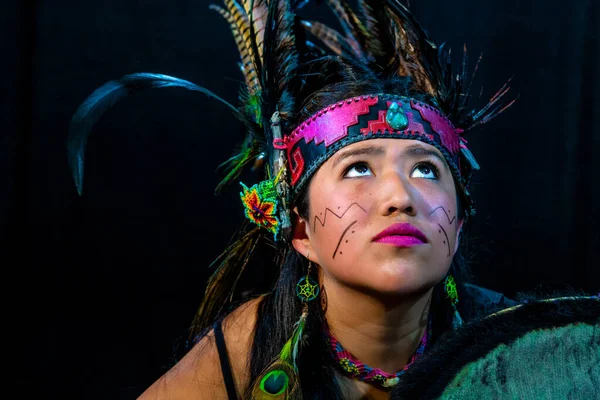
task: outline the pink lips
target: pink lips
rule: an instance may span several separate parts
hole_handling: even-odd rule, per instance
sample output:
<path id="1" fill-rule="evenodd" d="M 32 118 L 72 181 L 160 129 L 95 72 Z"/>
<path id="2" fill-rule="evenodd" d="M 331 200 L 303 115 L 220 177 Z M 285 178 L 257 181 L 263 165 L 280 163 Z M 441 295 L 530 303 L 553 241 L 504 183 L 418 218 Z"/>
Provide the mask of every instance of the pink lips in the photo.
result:
<path id="1" fill-rule="evenodd" d="M 427 240 L 424 234 L 412 225 L 408 223 L 398 223 L 387 228 L 374 237 L 373 241 L 380 243 L 390 244 L 399 247 L 410 247 L 416 245 L 427 243 Z"/>

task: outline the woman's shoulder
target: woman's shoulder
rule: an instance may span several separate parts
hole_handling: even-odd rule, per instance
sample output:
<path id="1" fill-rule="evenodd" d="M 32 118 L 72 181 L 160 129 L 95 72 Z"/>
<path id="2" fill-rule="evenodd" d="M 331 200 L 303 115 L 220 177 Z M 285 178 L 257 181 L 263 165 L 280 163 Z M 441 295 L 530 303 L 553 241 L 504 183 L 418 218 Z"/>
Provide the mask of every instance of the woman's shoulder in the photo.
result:
<path id="1" fill-rule="evenodd" d="M 227 398 L 227 392 L 221 367 L 222 357 L 219 353 L 214 328 L 207 333 L 174 366 L 150 386 L 139 398 L 140 400 L 155 399 L 188 399 L 209 398 L 220 399 Z M 262 297 L 247 301 L 240 305 L 222 320 L 221 325 L 229 363 L 233 375 L 236 391 L 240 394 L 247 383 L 249 367 L 249 356 L 252 345 L 257 317 L 257 311 Z"/>

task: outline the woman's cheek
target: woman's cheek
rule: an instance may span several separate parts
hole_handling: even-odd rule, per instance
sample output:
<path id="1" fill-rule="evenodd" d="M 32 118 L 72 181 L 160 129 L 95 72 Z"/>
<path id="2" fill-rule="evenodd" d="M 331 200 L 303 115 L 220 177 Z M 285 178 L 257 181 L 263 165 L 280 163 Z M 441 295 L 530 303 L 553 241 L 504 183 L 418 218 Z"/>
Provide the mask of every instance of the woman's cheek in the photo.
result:
<path id="1" fill-rule="evenodd" d="M 445 204 L 434 205 L 429 213 L 433 219 L 436 227 L 434 235 L 434 243 L 440 247 L 441 251 L 445 254 L 446 258 L 452 258 L 454 254 L 454 250 L 457 238 L 457 234 L 459 227 L 459 221 L 453 208 Z"/>
<path id="2" fill-rule="evenodd" d="M 366 225 L 367 208 L 358 201 L 353 201 L 349 203 L 326 206 L 314 215 L 312 223 L 313 234 L 321 251 L 321 258 L 333 261 L 343 259 L 345 254 L 350 254 L 353 245 L 358 247 L 361 229 Z"/>

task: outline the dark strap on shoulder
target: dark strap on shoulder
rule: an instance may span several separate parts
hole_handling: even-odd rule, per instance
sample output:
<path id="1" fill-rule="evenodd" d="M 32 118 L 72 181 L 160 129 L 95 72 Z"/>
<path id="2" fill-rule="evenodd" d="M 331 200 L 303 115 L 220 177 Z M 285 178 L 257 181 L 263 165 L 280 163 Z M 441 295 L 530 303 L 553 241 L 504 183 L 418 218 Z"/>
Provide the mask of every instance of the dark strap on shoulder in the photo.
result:
<path id="1" fill-rule="evenodd" d="M 221 321 L 218 320 L 214 323 L 213 327 L 221 368 L 229 400 L 238 400 L 237 394 L 234 382 L 229 359 L 226 347 L 221 325 Z"/>

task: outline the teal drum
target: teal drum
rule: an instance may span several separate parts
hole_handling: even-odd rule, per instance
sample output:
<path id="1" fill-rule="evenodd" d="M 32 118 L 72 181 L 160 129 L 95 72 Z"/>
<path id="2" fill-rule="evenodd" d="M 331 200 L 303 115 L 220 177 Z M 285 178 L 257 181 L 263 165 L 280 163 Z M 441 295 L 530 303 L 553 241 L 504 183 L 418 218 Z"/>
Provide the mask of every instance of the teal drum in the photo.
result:
<path id="1" fill-rule="evenodd" d="M 600 399 L 600 298 L 596 296 L 574 296 L 531 301 L 499 311 L 469 324 L 439 339 L 429 351 L 408 370 L 392 393 L 392 399 L 479 399 Z"/>

